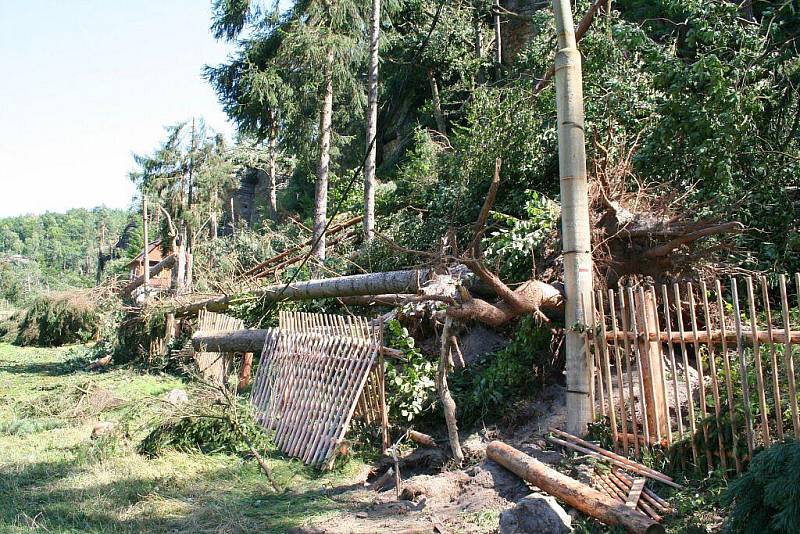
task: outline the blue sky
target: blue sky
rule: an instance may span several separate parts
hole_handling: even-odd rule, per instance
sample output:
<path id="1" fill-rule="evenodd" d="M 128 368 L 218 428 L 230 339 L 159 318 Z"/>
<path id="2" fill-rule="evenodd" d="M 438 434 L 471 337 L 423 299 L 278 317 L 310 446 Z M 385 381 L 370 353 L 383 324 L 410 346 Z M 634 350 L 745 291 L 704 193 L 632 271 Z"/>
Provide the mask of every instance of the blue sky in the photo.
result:
<path id="1" fill-rule="evenodd" d="M 202 115 L 209 126 L 230 136 L 232 131 L 211 87 L 201 76 L 202 65 L 223 62 L 232 47 L 215 41 L 209 33 L 211 0 L 0 0 L 0 199 L 0 216 L 65 210 L 74 207 L 127 207 L 134 191 L 126 173 L 133 168 L 132 152 L 148 152 L 155 148 L 164 136 L 163 126 Z"/>

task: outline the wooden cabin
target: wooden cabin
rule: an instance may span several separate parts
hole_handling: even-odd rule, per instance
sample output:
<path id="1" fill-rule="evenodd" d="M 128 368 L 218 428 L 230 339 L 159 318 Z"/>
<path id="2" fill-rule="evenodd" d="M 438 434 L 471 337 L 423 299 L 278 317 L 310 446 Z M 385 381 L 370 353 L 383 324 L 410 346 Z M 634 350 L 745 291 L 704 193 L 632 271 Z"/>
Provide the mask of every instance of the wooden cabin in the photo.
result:
<path id="1" fill-rule="evenodd" d="M 171 285 L 172 269 L 164 269 L 155 275 L 150 277 L 150 286 L 154 288 L 163 289 L 169 289 Z M 159 239 L 149 244 L 148 253 L 149 265 L 151 269 L 163 260 L 163 256 L 161 248 L 162 240 Z M 129 271 L 129 280 L 133 280 L 138 277 L 144 275 L 144 253 L 140 253 L 137 257 L 132 260 L 128 265 Z"/>

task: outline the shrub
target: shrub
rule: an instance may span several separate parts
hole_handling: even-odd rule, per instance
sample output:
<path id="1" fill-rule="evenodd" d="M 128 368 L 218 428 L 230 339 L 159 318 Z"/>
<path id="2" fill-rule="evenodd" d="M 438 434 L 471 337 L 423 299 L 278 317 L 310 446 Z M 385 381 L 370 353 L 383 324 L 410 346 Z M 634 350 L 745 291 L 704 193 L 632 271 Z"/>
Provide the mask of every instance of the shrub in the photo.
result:
<path id="1" fill-rule="evenodd" d="M 478 363 L 456 371 L 452 378 L 452 388 L 458 409 L 458 415 L 463 425 L 469 426 L 490 415 L 504 413 L 504 409 L 520 399 L 534 395 L 562 362 L 553 351 L 551 344 L 553 338 L 549 328 L 540 327 L 532 317 L 526 316 L 520 319 L 513 341 L 507 346 L 496 352 L 484 356 Z"/>
<path id="2" fill-rule="evenodd" d="M 22 345 L 53 346 L 87 342 L 99 335 L 102 322 L 102 315 L 98 301 L 90 293 L 77 291 L 44 294 L 35 299 L 22 318 L 16 338 L 16 343 Z"/>
<path id="3" fill-rule="evenodd" d="M 139 445 L 137 452 L 151 458 L 161 455 L 165 450 L 170 449 L 186 452 L 198 451 L 207 454 L 219 452 L 244 453 L 250 450 L 241 432 L 245 433 L 252 444 L 258 449 L 266 449 L 270 443 L 267 436 L 250 415 L 249 407 L 242 404 L 234 407 L 238 415 L 232 416 L 226 407 L 210 405 L 199 411 L 198 415 L 173 417 L 166 420 L 152 430 Z M 238 421 L 240 432 L 232 423 L 232 417 Z"/>
<path id="4" fill-rule="evenodd" d="M 387 341 L 390 346 L 399 348 L 403 351 L 406 362 L 386 361 L 386 395 L 389 406 L 390 419 L 396 421 L 411 422 L 418 416 L 432 407 L 434 402 L 436 364 L 425 357 L 416 346 L 414 338 L 410 336 L 408 330 L 401 325 L 398 321 L 393 319 L 387 322 Z"/>
<path id="5" fill-rule="evenodd" d="M 732 482 L 722 500 L 723 505 L 731 506 L 725 530 L 732 533 L 787 533 L 800 531 L 800 442 L 792 441 L 774 445 L 756 454 L 753 458 L 747 471 L 737 479 Z"/>

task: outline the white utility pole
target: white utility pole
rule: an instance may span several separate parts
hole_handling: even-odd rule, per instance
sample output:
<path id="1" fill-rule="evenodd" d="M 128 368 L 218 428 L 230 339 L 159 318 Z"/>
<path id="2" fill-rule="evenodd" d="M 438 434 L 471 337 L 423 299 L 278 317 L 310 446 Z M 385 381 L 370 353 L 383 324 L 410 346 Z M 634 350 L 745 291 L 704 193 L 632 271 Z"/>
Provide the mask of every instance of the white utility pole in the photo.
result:
<path id="1" fill-rule="evenodd" d="M 591 364 L 586 355 L 583 336 L 575 327 L 593 325 L 593 313 L 590 309 L 592 293 L 592 262 L 584 131 L 584 115 L 582 85 L 581 56 L 577 49 L 570 0 L 553 0 L 558 42 L 555 64 L 562 230 L 562 244 L 566 295 L 565 318 L 566 336 L 567 432 L 577 435 L 584 435 L 591 418 L 591 410 L 589 393 Z"/>

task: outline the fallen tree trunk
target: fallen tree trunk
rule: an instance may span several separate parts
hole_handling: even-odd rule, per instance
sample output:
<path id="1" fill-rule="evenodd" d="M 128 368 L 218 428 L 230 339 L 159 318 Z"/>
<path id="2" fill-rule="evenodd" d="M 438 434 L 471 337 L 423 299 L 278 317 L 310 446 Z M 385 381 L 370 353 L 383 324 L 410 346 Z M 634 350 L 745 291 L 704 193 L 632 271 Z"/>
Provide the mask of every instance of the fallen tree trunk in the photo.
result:
<path id="1" fill-rule="evenodd" d="M 218 331 L 196 331 L 192 337 L 192 344 L 195 351 L 202 352 L 243 353 L 254 353 L 261 354 L 269 331 L 265 329 L 244 329 L 240 330 Z M 398 359 L 406 359 L 401 350 L 383 346 L 383 356 Z"/>
<path id="2" fill-rule="evenodd" d="M 523 479 L 580 511 L 595 518 L 608 525 L 619 525 L 625 528 L 628 532 L 646 534 L 664 533 L 665 529 L 651 518 L 580 482 L 560 473 L 514 448 L 500 441 L 492 441 L 487 448 L 487 457 L 501 465 Z"/>
<path id="3" fill-rule="evenodd" d="M 523 314 L 532 314 L 545 319 L 544 311 L 559 312 L 563 310 L 564 301 L 562 293 L 554 286 L 540 281 L 528 280 L 512 292 L 514 302 L 509 302 L 510 299 L 504 299 L 495 304 L 484 300 L 463 295 L 459 305 L 447 307 L 447 315 L 460 320 L 476 320 L 496 328 Z"/>
<path id="4" fill-rule="evenodd" d="M 175 315 L 183 316 L 196 314 L 202 309 L 214 312 L 223 312 L 232 304 L 254 298 L 258 298 L 268 302 L 287 300 L 305 300 L 317 298 L 324 298 L 371 295 L 390 293 L 418 293 L 429 274 L 426 270 L 406 270 L 337 277 L 325 279 L 317 279 L 289 284 L 279 284 L 271 285 L 244 295 L 232 295 L 222 296 L 175 308 Z"/>
<path id="5" fill-rule="evenodd" d="M 170 269 L 174 266 L 176 259 L 175 255 L 169 255 L 157 264 L 149 269 L 149 275 L 151 278 L 165 269 Z M 143 284 L 145 279 L 145 275 L 141 275 L 134 279 L 122 289 L 122 294 L 127 295 Z"/>

